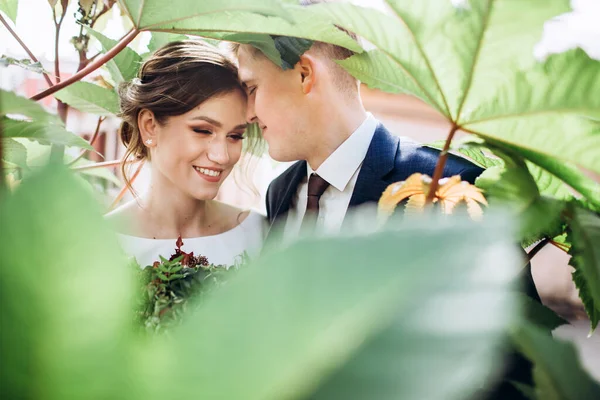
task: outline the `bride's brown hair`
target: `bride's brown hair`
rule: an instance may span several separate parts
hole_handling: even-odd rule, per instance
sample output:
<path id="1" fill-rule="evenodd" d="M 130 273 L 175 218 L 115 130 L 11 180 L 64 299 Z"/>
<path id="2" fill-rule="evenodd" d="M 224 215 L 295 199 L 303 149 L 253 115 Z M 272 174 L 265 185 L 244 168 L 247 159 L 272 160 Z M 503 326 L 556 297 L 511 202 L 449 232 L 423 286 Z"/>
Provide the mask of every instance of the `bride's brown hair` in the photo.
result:
<path id="1" fill-rule="evenodd" d="M 137 77 L 130 82 L 122 83 L 119 87 L 121 125 L 119 133 L 126 150 L 121 167 L 122 174 L 128 188 L 133 192 L 130 180 L 127 175 L 126 164 L 131 159 L 144 160 L 149 159 L 149 152 L 142 140 L 138 125 L 138 116 L 141 110 L 146 109 L 153 113 L 158 123 L 163 124 L 168 117 L 182 115 L 212 97 L 236 91 L 246 94 L 238 77 L 237 67 L 228 57 L 216 48 L 204 42 L 196 40 L 185 40 L 169 43 L 156 51 L 142 64 Z"/>

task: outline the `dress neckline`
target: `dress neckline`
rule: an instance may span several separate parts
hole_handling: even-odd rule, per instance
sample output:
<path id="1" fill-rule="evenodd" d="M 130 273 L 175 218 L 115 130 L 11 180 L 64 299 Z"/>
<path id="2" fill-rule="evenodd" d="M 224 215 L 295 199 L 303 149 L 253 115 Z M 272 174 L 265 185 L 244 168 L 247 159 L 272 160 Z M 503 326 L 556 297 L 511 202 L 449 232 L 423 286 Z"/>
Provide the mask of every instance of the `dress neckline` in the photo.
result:
<path id="1" fill-rule="evenodd" d="M 183 237 L 182 239 L 183 241 L 198 240 L 214 238 L 221 236 L 228 235 L 234 232 L 243 226 L 251 217 L 255 213 L 251 210 L 246 210 L 243 212 L 250 211 L 246 217 L 242 222 L 230 229 L 220 233 L 212 235 L 201 236 L 191 237 Z M 178 238 L 157 239 L 125 234 L 117 232 L 117 235 L 123 238 L 142 241 L 163 242 L 172 242 L 177 241 Z"/>

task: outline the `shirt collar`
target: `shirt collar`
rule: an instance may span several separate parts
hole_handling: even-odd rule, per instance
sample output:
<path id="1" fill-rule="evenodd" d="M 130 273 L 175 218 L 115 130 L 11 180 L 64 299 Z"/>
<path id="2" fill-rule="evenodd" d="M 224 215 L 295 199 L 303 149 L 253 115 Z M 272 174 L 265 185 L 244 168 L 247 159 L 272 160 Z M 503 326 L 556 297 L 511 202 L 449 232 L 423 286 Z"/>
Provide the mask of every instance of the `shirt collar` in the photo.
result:
<path id="1" fill-rule="evenodd" d="M 366 155 L 378 123 L 371 113 L 367 113 L 367 118 L 321 165 L 316 171 L 313 171 L 307 162 L 307 175 L 309 176 L 315 172 L 338 190 L 343 192 L 354 174 L 361 165 Z"/>

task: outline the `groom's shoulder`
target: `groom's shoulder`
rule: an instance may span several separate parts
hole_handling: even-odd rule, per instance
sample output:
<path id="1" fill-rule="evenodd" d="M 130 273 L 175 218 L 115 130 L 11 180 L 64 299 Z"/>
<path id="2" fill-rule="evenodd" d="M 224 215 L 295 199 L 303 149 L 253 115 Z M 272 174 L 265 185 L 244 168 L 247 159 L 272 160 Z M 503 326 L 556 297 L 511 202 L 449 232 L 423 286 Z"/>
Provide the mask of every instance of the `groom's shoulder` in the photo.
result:
<path id="1" fill-rule="evenodd" d="M 283 186 L 287 186 L 288 183 L 302 171 L 306 171 L 306 161 L 296 161 L 285 169 L 282 173 L 272 180 L 270 186 L 274 186 L 276 187 Z"/>
<path id="2" fill-rule="evenodd" d="M 432 176 L 441 153 L 439 149 L 427 145 L 417 141 L 409 137 L 392 135 L 383 125 L 379 125 L 379 129 L 383 129 L 384 136 L 389 146 L 394 147 L 393 163 L 393 167 L 389 174 L 389 178 L 402 180 L 414 173 L 420 173 Z M 466 158 L 453 154 L 449 154 L 446 163 L 443 174 L 444 177 L 455 175 L 461 175 L 463 179 L 472 182 L 480 175 L 483 169 Z"/>

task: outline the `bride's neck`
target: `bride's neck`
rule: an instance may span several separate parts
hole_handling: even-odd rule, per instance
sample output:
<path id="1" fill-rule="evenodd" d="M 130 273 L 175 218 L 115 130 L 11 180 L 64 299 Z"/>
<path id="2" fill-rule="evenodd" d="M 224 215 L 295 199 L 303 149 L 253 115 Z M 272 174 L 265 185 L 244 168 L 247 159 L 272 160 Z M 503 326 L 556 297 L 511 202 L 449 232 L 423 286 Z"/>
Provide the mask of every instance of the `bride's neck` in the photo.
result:
<path id="1" fill-rule="evenodd" d="M 210 227 L 212 218 L 210 218 L 214 204 L 213 200 L 198 200 L 174 188 L 167 189 L 159 185 L 151 184 L 148 193 L 141 199 L 142 213 L 141 223 L 143 230 L 155 237 L 157 236 L 171 238 L 179 236 L 186 237 L 194 237 L 206 235 Z"/>

